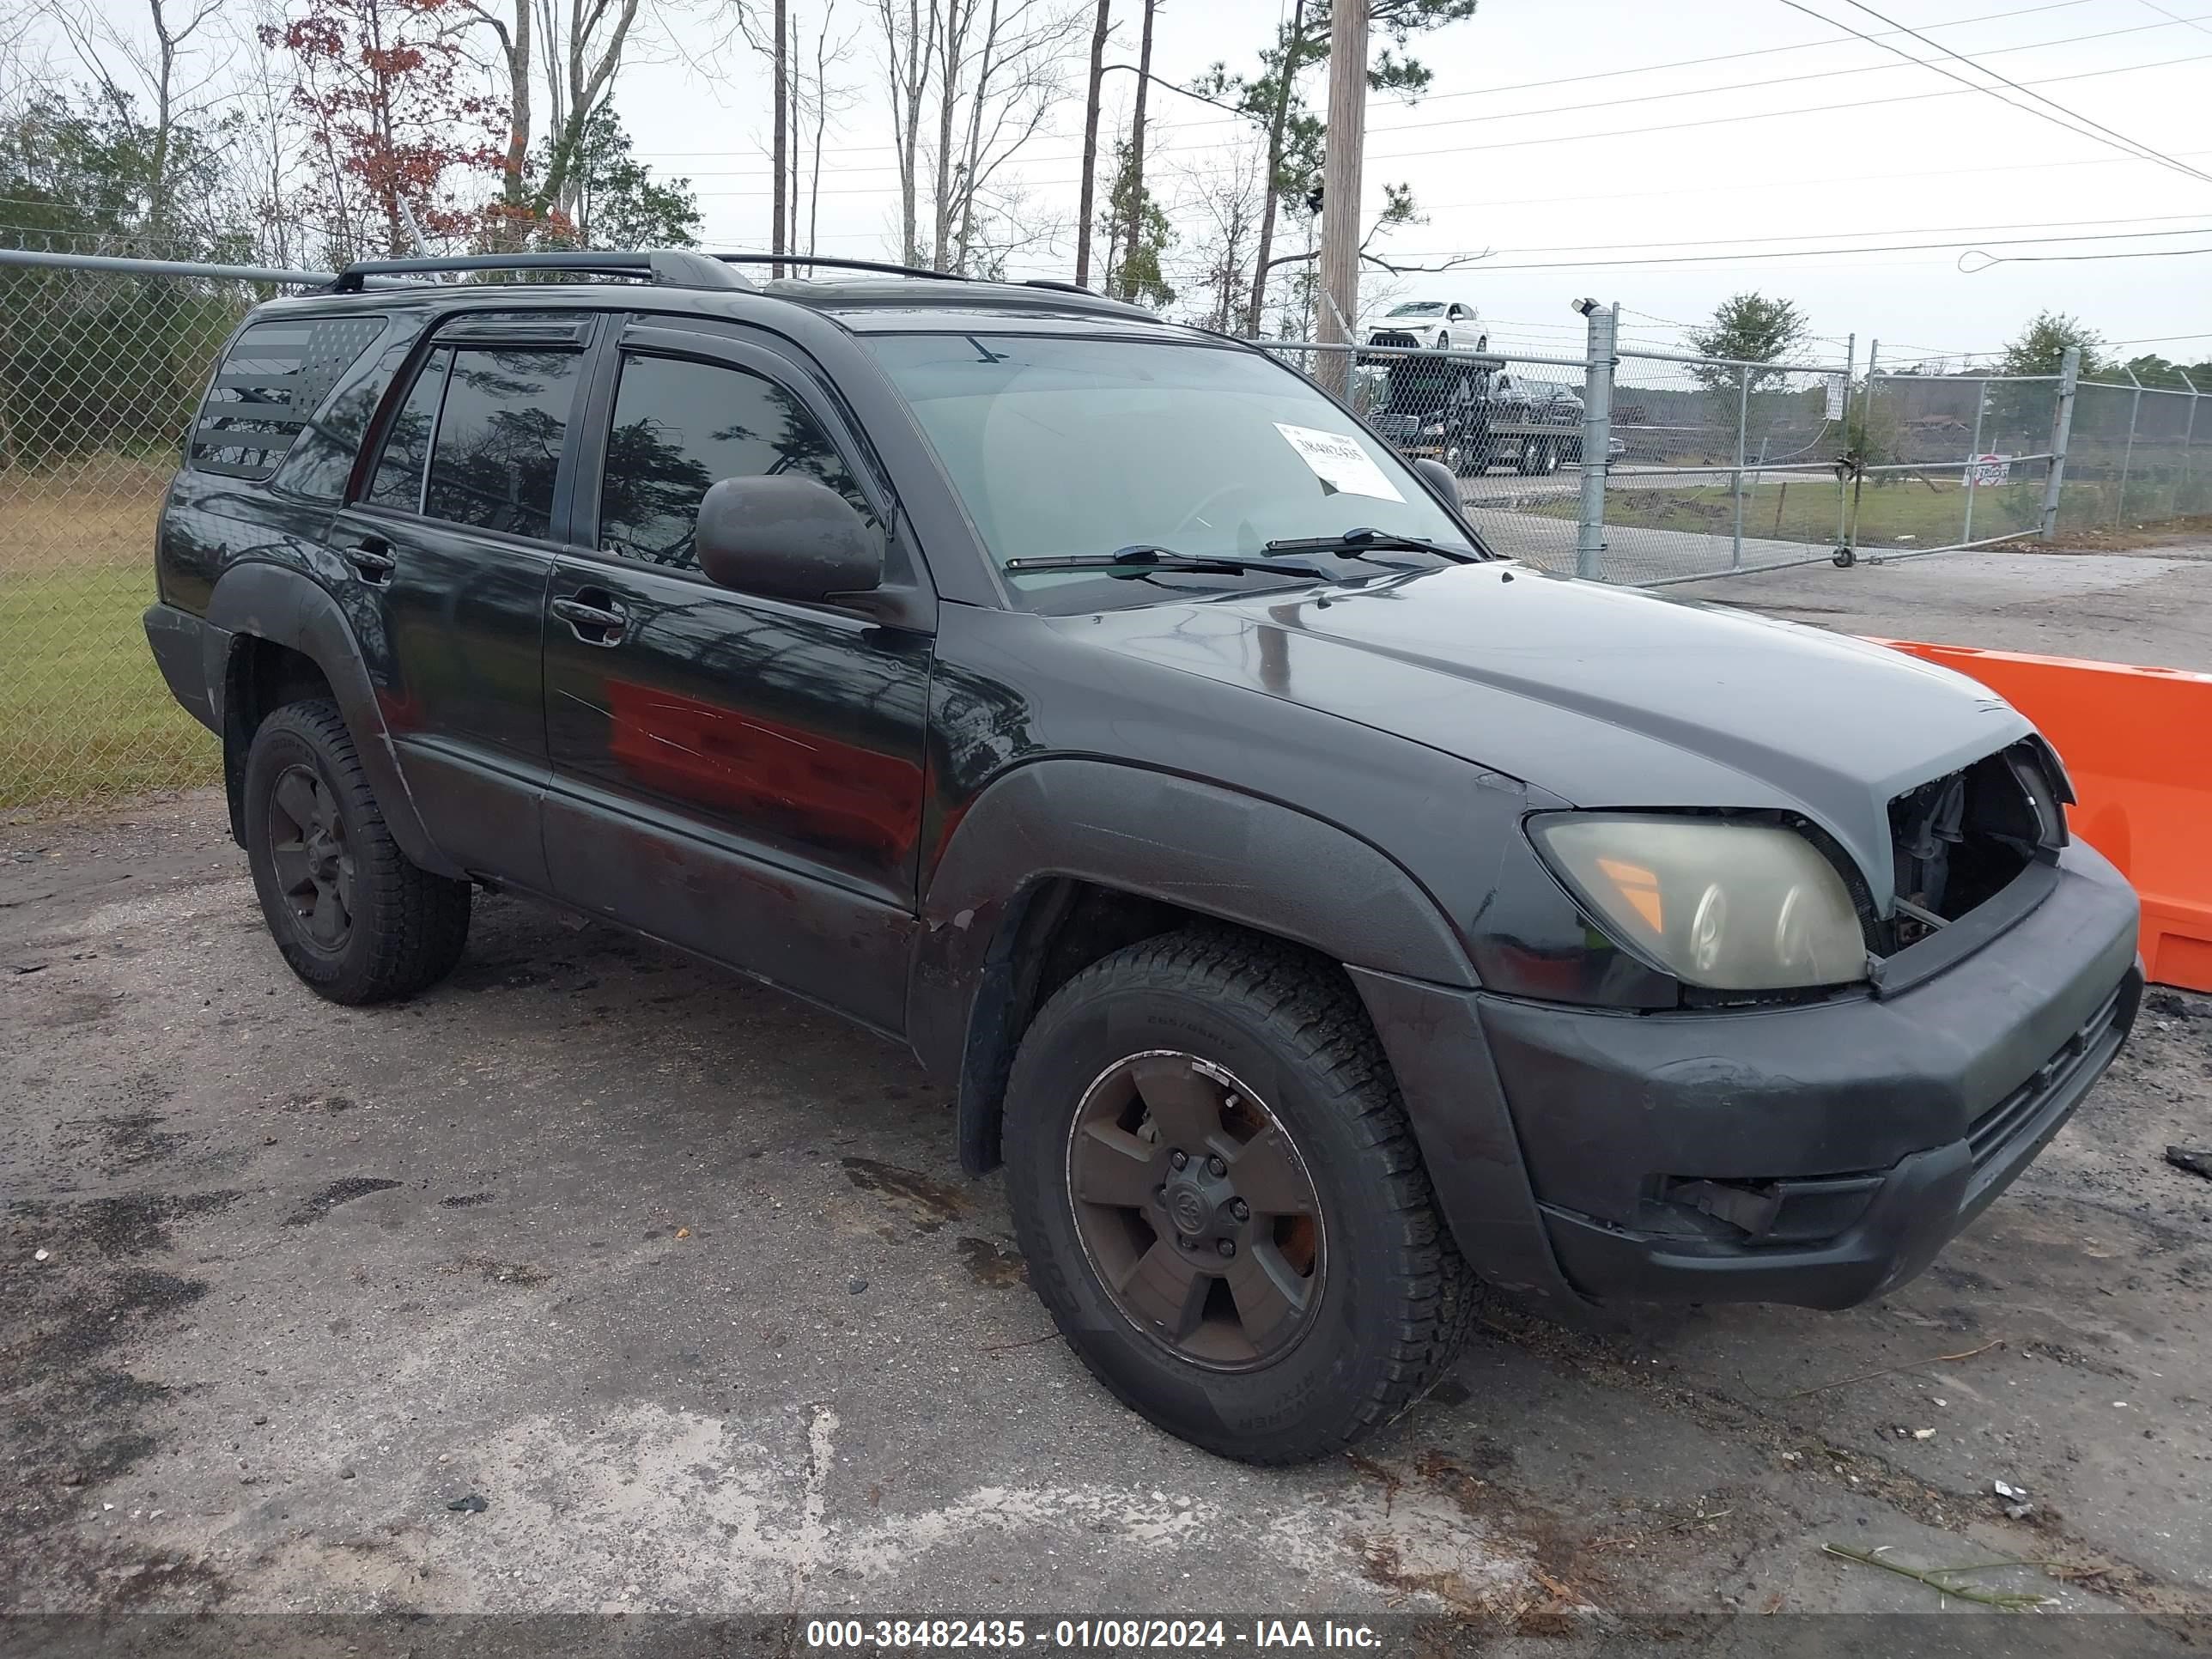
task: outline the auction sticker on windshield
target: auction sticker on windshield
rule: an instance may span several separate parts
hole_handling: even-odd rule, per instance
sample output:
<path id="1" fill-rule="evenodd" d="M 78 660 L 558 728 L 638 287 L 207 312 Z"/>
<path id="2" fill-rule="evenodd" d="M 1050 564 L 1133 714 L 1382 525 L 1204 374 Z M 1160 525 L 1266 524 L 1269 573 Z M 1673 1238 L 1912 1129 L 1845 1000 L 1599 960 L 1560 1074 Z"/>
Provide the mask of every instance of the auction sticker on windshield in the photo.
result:
<path id="1" fill-rule="evenodd" d="M 1383 473 L 1358 440 L 1347 434 L 1275 422 L 1276 428 L 1323 483 L 1327 492 L 1348 493 L 1402 503 L 1404 496 Z"/>

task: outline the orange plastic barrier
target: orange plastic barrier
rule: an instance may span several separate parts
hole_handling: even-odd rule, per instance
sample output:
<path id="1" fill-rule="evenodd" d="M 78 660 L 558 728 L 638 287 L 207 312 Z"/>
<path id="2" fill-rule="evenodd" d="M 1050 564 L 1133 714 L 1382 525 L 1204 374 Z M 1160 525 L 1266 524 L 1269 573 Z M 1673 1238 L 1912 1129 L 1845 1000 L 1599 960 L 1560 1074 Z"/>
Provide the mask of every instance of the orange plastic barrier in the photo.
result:
<path id="1" fill-rule="evenodd" d="M 2142 900 L 2141 947 L 2152 981 L 2200 991 L 2212 991 L 2212 674 L 1883 639 L 1881 642 L 1970 676 L 1997 692 L 2036 725 L 2063 757 L 2080 799 L 2069 812 L 2069 828 L 2128 874 Z"/>

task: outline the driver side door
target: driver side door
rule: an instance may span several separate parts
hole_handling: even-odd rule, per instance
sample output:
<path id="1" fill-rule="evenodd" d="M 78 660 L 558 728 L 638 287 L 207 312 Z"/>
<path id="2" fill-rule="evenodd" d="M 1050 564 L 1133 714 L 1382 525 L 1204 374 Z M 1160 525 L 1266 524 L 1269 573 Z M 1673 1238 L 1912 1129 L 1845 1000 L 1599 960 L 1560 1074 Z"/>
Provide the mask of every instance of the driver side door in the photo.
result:
<path id="1" fill-rule="evenodd" d="M 875 526 L 893 523 L 894 510 L 830 404 L 799 366 L 767 350 L 655 321 L 633 321 L 599 367 L 570 535 L 547 585 L 544 682 L 551 779 L 544 822 L 550 872 L 558 896 L 896 1033 L 902 1030 L 920 833 L 931 634 L 830 604 L 809 605 L 732 592 L 707 580 L 693 552 L 696 510 L 710 484 L 730 477 L 800 472 L 836 489 Z M 893 550 L 885 583 L 918 580 L 915 562 Z"/>

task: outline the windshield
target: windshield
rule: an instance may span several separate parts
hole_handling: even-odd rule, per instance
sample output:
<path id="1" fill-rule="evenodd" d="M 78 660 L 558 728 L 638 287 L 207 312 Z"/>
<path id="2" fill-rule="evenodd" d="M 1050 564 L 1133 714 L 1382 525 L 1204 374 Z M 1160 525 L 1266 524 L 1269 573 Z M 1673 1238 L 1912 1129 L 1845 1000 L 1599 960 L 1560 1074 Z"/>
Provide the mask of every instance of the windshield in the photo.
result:
<path id="1" fill-rule="evenodd" d="M 1395 307 L 1386 314 L 1392 316 L 1420 316 L 1442 314 L 1446 308 L 1443 302 L 1408 302 Z"/>
<path id="2" fill-rule="evenodd" d="M 918 418 L 988 551 L 996 561 L 1109 555 L 1128 546 L 1152 546 L 1193 556 L 1265 558 L 1270 540 L 1333 536 L 1359 526 L 1470 550 L 1468 537 L 1392 452 L 1296 374 L 1255 351 L 1200 344 L 991 334 L 877 336 L 867 340 Z M 1145 604 L 1175 591 L 1245 591 L 1285 581 L 1282 572 L 1163 573 L 1139 581 L 1083 572 L 1009 573 L 1009 587 L 1032 608 L 1060 611 Z M 1431 553 L 1391 550 L 1340 564 L 1346 580 L 1442 563 Z"/>

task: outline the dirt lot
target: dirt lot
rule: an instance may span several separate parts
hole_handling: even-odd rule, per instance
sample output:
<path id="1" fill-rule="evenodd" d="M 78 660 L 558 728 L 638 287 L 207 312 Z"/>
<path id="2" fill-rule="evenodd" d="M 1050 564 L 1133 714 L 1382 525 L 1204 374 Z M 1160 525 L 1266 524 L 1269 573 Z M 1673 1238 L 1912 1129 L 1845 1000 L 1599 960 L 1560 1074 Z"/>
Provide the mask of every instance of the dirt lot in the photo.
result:
<path id="1" fill-rule="evenodd" d="M 321 1005 L 293 982 L 269 944 L 213 796 L 195 793 L 130 817 L 0 829 L 0 1608 L 986 1611 L 1409 1610 L 1526 1622 L 1579 1605 L 1614 1613 L 1936 1608 L 1925 1586 L 1822 1553 L 1830 1543 L 1921 1565 L 2033 1559 L 1983 1581 L 2166 1623 L 2212 1614 L 2212 1184 L 2161 1161 L 2167 1142 L 2212 1142 L 2212 1000 L 2158 994 L 2132 1048 L 2041 1162 L 1920 1280 L 1880 1304 L 1842 1316 L 1728 1308 L 1647 1316 L 1601 1337 L 1563 1333 L 1500 1303 L 1448 1384 L 1350 1460 L 1287 1473 L 1228 1466 L 1156 1433 L 1110 1402 L 1053 1337 L 1012 1252 L 1000 1182 L 958 1175 L 946 1102 L 904 1058 L 813 1012 L 626 939 L 512 902 L 488 901 L 455 981 L 410 1006 L 360 1012 Z M 2028 1494 L 2016 1518 L 1991 1487 L 2000 1479 Z"/>

